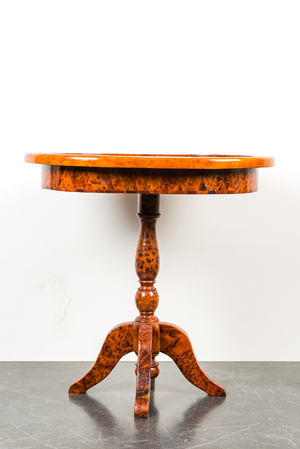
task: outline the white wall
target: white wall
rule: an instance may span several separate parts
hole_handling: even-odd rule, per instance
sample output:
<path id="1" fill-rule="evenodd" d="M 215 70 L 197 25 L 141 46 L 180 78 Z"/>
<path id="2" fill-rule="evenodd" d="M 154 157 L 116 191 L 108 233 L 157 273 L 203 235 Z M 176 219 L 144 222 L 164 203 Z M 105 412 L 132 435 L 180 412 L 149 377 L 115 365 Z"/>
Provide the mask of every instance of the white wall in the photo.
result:
<path id="1" fill-rule="evenodd" d="M 0 360 L 94 360 L 108 331 L 117 323 L 134 319 L 137 314 L 133 298 L 138 284 L 134 268 L 134 256 L 139 232 L 135 195 L 79 194 L 45 191 L 40 188 L 40 167 L 23 163 L 24 152 L 81 152 L 237 154 L 271 155 L 276 157 L 276 168 L 260 169 L 259 191 L 255 195 L 162 196 L 158 231 L 161 259 L 161 269 L 157 282 L 161 302 L 156 313 L 161 320 L 173 322 L 188 331 L 199 360 L 300 360 L 299 291 L 300 245 L 299 127 L 300 119 L 300 69 L 299 54 L 300 32 L 300 5 L 298 1 L 180 1 L 122 2 L 76 1 L 7 1 L 0 2 L 0 111 L 1 191 L 0 280 Z"/>

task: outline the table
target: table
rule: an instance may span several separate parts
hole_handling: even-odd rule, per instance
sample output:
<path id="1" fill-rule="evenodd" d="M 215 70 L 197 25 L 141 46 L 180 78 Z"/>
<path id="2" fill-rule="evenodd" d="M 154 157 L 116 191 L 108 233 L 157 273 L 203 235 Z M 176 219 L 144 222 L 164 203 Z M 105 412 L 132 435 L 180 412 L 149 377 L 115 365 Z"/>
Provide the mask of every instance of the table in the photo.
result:
<path id="1" fill-rule="evenodd" d="M 103 380 L 125 354 L 132 352 L 137 353 L 136 375 L 137 375 L 134 417 L 148 417 L 150 388 L 150 379 L 159 376 L 159 365 L 155 359 L 159 352 L 165 353 L 172 358 L 187 380 L 211 396 L 226 396 L 224 388 L 206 374 L 197 361 L 187 334 L 176 325 L 159 321 L 155 314 L 159 298 L 158 293 L 154 285 L 159 269 L 159 253 L 156 235 L 156 222 L 160 215 L 159 204 L 160 194 L 238 194 L 256 192 L 258 187 L 258 168 L 274 166 L 274 159 L 269 157 L 240 156 L 232 155 L 152 155 L 130 154 L 36 154 L 30 153 L 25 155 L 25 161 L 42 165 L 42 187 L 46 189 L 74 192 L 123 193 L 138 193 L 138 203 L 137 214 L 141 224 L 140 234 L 136 252 L 135 266 L 140 285 L 135 296 L 136 305 L 140 313 L 134 321 L 119 324 L 108 333 L 96 362 L 87 373 L 70 386 L 69 394 L 82 394 Z"/>

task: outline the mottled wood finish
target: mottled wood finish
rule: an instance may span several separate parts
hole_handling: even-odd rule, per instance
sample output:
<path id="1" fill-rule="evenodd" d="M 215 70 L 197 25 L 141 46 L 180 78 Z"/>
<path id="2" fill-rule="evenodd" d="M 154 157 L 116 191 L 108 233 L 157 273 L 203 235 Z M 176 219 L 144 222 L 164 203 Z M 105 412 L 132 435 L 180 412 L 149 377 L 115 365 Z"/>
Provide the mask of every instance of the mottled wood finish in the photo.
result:
<path id="1" fill-rule="evenodd" d="M 123 323 L 113 328 L 107 336 L 97 359 L 95 363 L 87 373 L 70 386 L 69 394 L 82 394 L 105 378 L 112 370 L 118 362 L 124 355 L 133 351 L 133 324 L 130 322 L 127 323 Z"/>
<path id="2" fill-rule="evenodd" d="M 154 286 L 159 269 L 159 254 L 156 233 L 156 220 L 160 217 L 159 208 L 159 203 L 160 199 L 159 195 L 140 194 L 138 201 L 138 216 L 141 225 L 139 238 L 136 253 L 135 268 L 140 284 L 135 297 L 136 305 L 140 313 L 133 324 L 134 328 L 133 335 L 133 344 L 134 350 L 137 354 L 139 341 L 139 329 L 141 324 L 151 324 L 153 330 L 152 351 L 151 374 L 152 379 L 159 374 L 159 367 L 155 359 L 159 352 L 159 344 L 160 340 L 159 333 L 159 320 L 154 314 L 159 302 L 158 292 Z"/>
<path id="3" fill-rule="evenodd" d="M 105 378 L 124 355 L 132 351 L 138 355 L 136 372 L 137 378 L 135 417 L 148 417 L 150 386 L 150 377 L 156 377 L 160 370 L 155 358 L 161 351 L 172 358 L 184 375 L 192 384 L 213 396 L 225 396 L 225 389 L 205 373 L 197 361 L 187 334 L 178 327 L 168 323 L 160 323 L 154 313 L 158 305 L 159 297 L 154 286 L 159 269 L 159 254 L 156 236 L 156 221 L 159 216 L 159 194 L 231 194 L 255 192 L 257 188 L 257 168 L 274 166 L 274 159 L 261 157 L 213 155 L 137 155 L 115 154 L 27 154 L 25 158 L 27 162 L 42 164 L 42 186 L 47 189 L 75 192 L 120 193 L 139 193 L 138 216 L 142 225 L 136 253 L 136 270 L 140 284 L 135 297 L 139 315 L 133 322 L 120 324 L 110 331 L 95 363 L 87 373 L 70 387 L 70 394 L 82 394 Z"/>
<path id="4" fill-rule="evenodd" d="M 134 417 L 139 418 L 143 418 L 148 417 L 149 406 L 150 392 L 151 363 L 152 345 L 152 326 L 143 324 L 139 328 L 139 343 L 138 354 L 137 371 L 136 392 L 136 396 L 134 410 Z"/>
<path id="5" fill-rule="evenodd" d="M 203 370 L 197 361 L 188 336 L 183 330 L 176 326 L 169 323 L 160 323 L 160 351 L 171 357 L 186 378 L 195 386 L 206 392 L 208 394 L 212 396 L 226 396 L 224 388 L 218 383 L 209 377 Z"/>
<path id="6" fill-rule="evenodd" d="M 136 352 L 138 359 L 136 366 L 137 381 L 134 417 L 147 417 L 149 408 L 150 386 L 150 378 L 159 375 L 159 367 L 155 359 L 159 352 L 163 352 L 171 357 L 185 376 L 192 384 L 213 396 L 225 396 L 225 390 L 221 385 L 211 379 L 201 368 L 196 359 L 189 339 L 186 333 L 178 327 L 167 323 L 160 323 L 154 313 L 158 305 L 159 296 L 154 285 L 159 269 L 159 254 L 156 233 L 156 221 L 160 215 L 159 210 L 159 194 L 139 194 L 137 214 L 141 224 L 140 234 L 136 252 L 136 270 L 140 284 L 135 297 L 137 307 L 140 313 L 134 322 L 116 326 L 108 335 L 104 343 L 97 360 L 91 369 L 80 379 L 70 386 L 69 394 L 82 394 L 105 378 L 115 366 L 122 356 L 132 351 Z"/>
<path id="7" fill-rule="evenodd" d="M 37 154 L 29 153 L 25 155 L 25 162 L 49 165 L 87 167 L 130 168 L 148 168 L 153 169 L 157 168 L 182 169 L 225 169 L 248 168 L 270 167 L 274 165 L 274 158 L 237 155 L 205 155 L 183 154 L 179 155 L 173 154 L 163 154 L 159 155 L 151 154 L 95 154 L 65 153 L 57 154 L 53 153 L 49 154 Z"/>
<path id="8" fill-rule="evenodd" d="M 42 165 L 42 187 L 46 189 L 74 192 L 101 193 L 136 193 L 159 194 L 230 194 L 249 193 L 257 191 L 258 185 L 258 174 L 256 168 L 227 169 L 158 169 L 100 168 L 57 166 Z"/>
<path id="9" fill-rule="evenodd" d="M 137 307 L 140 312 L 140 317 L 142 321 L 152 321 L 156 309 L 158 305 L 159 297 L 154 285 L 159 269 L 159 254 L 156 236 L 156 220 L 161 215 L 155 211 L 158 210 L 159 195 L 140 195 L 139 203 L 147 200 L 150 205 L 149 209 L 141 213 L 137 214 L 141 223 L 140 235 L 136 252 L 136 261 L 135 265 L 140 284 L 140 287 L 137 292 L 135 298 Z M 156 212 L 152 212 L 151 208 Z"/>

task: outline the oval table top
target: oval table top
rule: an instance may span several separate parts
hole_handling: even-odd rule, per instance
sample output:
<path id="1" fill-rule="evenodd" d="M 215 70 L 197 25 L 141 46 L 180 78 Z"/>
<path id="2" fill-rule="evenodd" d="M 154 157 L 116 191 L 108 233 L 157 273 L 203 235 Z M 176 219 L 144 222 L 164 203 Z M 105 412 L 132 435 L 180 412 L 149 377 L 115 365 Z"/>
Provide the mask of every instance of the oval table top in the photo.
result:
<path id="1" fill-rule="evenodd" d="M 118 193 L 180 194 L 219 194 L 248 193 L 257 191 L 258 182 L 257 169 L 261 167 L 269 167 L 274 165 L 274 159 L 270 157 L 238 156 L 234 155 L 159 155 L 125 154 L 83 154 L 78 153 L 62 154 L 36 154 L 30 153 L 25 156 L 25 162 L 42 164 L 42 187 L 46 189 L 75 192 Z"/>
<path id="2" fill-rule="evenodd" d="M 250 168 L 270 167 L 274 165 L 274 158 L 270 157 L 240 156 L 242 155 L 189 155 L 163 154 L 159 155 L 143 154 L 107 154 L 63 153 L 57 154 L 53 153 L 47 154 L 41 154 L 29 153 L 25 155 L 25 162 L 47 165 L 64 166 L 116 168 L 144 168 L 153 169 L 157 168 L 162 169 L 227 169 Z"/>

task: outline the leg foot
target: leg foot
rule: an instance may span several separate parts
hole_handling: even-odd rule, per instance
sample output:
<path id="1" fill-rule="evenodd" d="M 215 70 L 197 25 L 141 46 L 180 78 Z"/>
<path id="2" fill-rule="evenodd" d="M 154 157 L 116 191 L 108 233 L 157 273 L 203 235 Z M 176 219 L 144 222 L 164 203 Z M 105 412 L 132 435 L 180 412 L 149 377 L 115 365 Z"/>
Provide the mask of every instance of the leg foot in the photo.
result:
<path id="1" fill-rule="evenodd" d="M 176 326 L 168 323 L 160 323 L 160 351 L 166 354 L 172 358 L 185 377 L 194 385 L 212 396 L 226 396 L 226 393 L 223 387 L 218 383 L 209 377 L 202 369 L 197 361 L 188 336 L 183 330 Z"/>
<path id="2" fill-rule="evenodd" d="M 155 357 L 152 356 L 151 369 L 151 379 L 152 379 L 156 378 L 159 374 L 160 370 L 159 368 L 159 364 L 160 363 L 156 362 Z"/>
<path id="3" fill-rule="evenodd" d="M 82 394 L 105 378 L 112 370 L 118 362 L 124 355 L 133 351 L 133 326 L 131 322 L 127 322 L 117 326 L 111 330 L 107 336 L 97 359 L 95 363 L 87 373 L 70 386 L 69 394 Z"/>
<path id="4" fill-rule="evenodd" d="M 137 373 L 136 396 L 134 411 L 134 417 L 139 418 L 144 418 L 148 417 L 149 406 L 150 386 L 151 369 L 152 349 L 152 325 L 141 325 L 139 331 L 139 345 L 138 354 Z"/>

